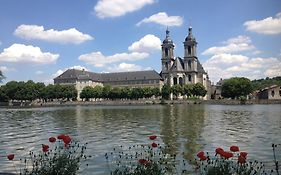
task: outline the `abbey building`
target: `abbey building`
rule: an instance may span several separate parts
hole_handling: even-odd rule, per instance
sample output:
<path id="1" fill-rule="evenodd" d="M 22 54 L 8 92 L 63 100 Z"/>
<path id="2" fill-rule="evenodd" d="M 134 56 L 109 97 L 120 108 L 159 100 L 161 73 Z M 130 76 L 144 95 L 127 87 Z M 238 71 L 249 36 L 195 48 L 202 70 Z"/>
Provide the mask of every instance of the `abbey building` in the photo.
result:
<path id="1" fill-rule="evenodd" d="M 197 57 L 197 43 L 195 38 L 192 34 L 192 27 L 189 27 L 188 35 L 183 43 L 184 45 L 184 58 L 174 57 L 174 44 L 170 36 L 170 33 L 167 29 L 166 33 L 166 37 L 163 41 L 162 46 L 162 56 L 161 58 L 162 70 L 159 74 L 155 70 L 145 71 L 126 72 L 106 73 L 96 73 L 83 70 L 69 69 L 54 79 L 54 84 L 59 84 L 74 85 L 78 92 L 78 98 L 84 87 L 89 86 L 93 87 L 97 85 L 102 86 L 109 85 L 113 87 L 158 87 L 161 89 L 164 84 L 171 86 L 178 84 L 182 85 L 187 84 L 194 84 L 199 83 L 203 84 L 205 88 L 208 92 L 204 99 L 210 99 L 211 85 L 208 75 L 203 68 Z"/>
<path id="2" fill-rule="evenodd" d="M 203 68 L 197 56 L 197 42 L 195 38 L 192 33 L 192 27 L 189 27 L 188 34 L 183 43 L 184 45 L 184 57 L 182 58 L 178 57 L 174 58 L 174 44 L 170 36 L 170 33 L 167 29 L 166 33 L 166 37 L 163 42 L 162 47 L 162 58 L 161 60 L 162 64 L 162 68 L 161 77 L 163 78 L 164 84 L 167 84 L 171 86 L 178 84 L 182 85 L 187 84 L 194 84 L 199 83 L 203 84 L 206 90 L 207 90 L 207 94 L 204 98 L 209 100 L 210 96 L 211 83 L 208 76 L 208 75 Z"/>

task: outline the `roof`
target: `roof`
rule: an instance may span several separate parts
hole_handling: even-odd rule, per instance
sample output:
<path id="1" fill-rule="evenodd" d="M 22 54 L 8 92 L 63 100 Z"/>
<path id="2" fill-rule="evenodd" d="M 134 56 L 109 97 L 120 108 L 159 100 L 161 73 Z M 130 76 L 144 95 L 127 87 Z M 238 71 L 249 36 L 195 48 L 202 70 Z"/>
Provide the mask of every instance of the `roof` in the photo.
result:
<path id="1" fill-rule="evenodd" d="M 184 65 L 183 60 L 179 57 L 177 57 L 174 62 L 174 64 L 173 64 L 171 69 L 173 70 L 171 71 L 184 71 Z"/>
<path id="2" fill-rule="evenodd" d="M 149 80 L 158 80 L 162 79 L 160 75 L 154 70 L 141 71 L 125 72 L 105 73 L 95 73 L 83 70 L 71 69 L 69 69 L 57 77 L 56 76 L 55 80 L 60 79 L 68 79 L 85 80 L 89 80 L 101 82 L 106 82 L 121 81 L 140 80 L 148 79 Z"/>

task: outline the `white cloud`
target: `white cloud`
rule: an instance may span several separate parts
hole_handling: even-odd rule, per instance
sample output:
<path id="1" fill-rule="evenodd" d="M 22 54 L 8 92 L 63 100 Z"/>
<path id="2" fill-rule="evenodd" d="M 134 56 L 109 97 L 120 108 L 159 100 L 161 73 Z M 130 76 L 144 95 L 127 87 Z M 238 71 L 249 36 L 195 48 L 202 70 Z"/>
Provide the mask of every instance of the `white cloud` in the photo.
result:
<path id="1" fill-rule="evenodd" d="M 242 76 L 247 77 L 251 79 L 263 78 L 266 77 L 280 76 L 281 74 L 280 75 L 281 60 L 277 58 L 262 58 L 260 57 L 252 58 L 241 55 L 221 54 L 213 56 L 202 65 L 204 66 L 205 70 L 207 70 L 212 81 L 216 82 L 217 81 L 221 78 L 229 78 L 235 76 Z"/>
<path id="2" fill-rule="evenodd" d="M 141 66 L 134 64 L 120 63 L 119 65 L 115 65 L 112 67 L 107 68 L 108 72 L 118 72 L 133 71 L 139 71 L 144 69 Z"/>
<path id="3" fill-rule="evenodd" d="M 146 35 L 138 41 L 134 42 L 131 46 L 128 47 L 128 50 L 132 52 L 151 52 L 159 50 L 161 50 L 161 40 L 157 37 L 155 35 L 149 34 L 147 35 Z"/>
<path id="4" fill-rule="evenodd" d="M 86 54 L 79 56 L 79 60 L 83 61 L 89 64 L 93 65 L 97 67 L 103 67 L 105 64 L 110 63 L 118 62 L 123 61 L 135 61 L 143 59 L 148 57 L 150 55 L 147 53 L 141 53 L 137 52 L 127 53 L 118 53 L 111 56 L 105 56 L 100 52 L 91 52 L 93 53 Z"/>
<path id="5" fill-rule="evenodd" d="M 244 25 L 246 28 L 246 30 L 262 34 L 267 34 L 271 35 L 276 34 L 280 34 L 281 32 L 281 13 L 278 13 L 276 16 L 276 18 L 270 17 L 266 18 L 262 20 L 256 20 L 246 21 L 244 24 Z"/>
<path id="6" fill-rule="evenodd" d="M 99 0 L 94 8 L 94 9 L 96 13 L 99 18 L 116 17 L 124 15 L 127 13 L 139 10 L 140 9 L 146 5 L 147 5 L 151 4 L 155 2 L 155 0 L 114 0 Z"/>
<path id="7" fill-rule="evenodd" d="M 3 72 L 1 73 L 6 72 L 4 73 L 14 71 L 16 70 L 13 68 L 9 68 L 5 66 L 0 66 L 0 70 Z"/>
<path id="8" fill-rule="evenodd" d="M 31 45 L 17 44 L 13 44 L 8 48 L 4 49 L 2 53 L 0 53 L 0 62 L 20 63 L 24 63 L 29 62 L 29 63 L 46 64 L 55 63 L 58 58 L 59 58 L 59 54 L 55 54 L 48 52 L 42 52 L 40 48 Z"/>
<path id="9" fill-rule="evenodd" d="M 141 21 L 136 24 L 138 26 L 142 24 L 143 23 L 154 23 L 166 26 L 181 26 L 183 23 L 183 18 L 179 16 L 169 16 L 164 12 L 160 12 L 158 13 L 153 15 L 147 18 L 145 18 Z"/>
<path id="10" fill-rule="evenodd" d="M 255 47 L 251 44 L 251 40 L 249 37 L 245 36 L 237 36 L 239 37 L 232 38 L 222 43 L 226 45 L 224 46 L 217 46 L 211 47 L 206 50 L 201 54 L 206 55 L 211 55 L 227 53 L 229 54 L 231 53 L 235 53 L 239 52 L 246 51 L 254 50 L 255 53 L 257 53 L 257 51 Z"/>
<path id="11" fill-rule="evenodd" d="M 47 41 L 65 44 L 70 43 L 75 44 L 79 44 L 92 39 L 94 38 L 87 34 L 84 34 L 80 32 L 74 28 L 71 28 L 67 30 L 58 31 L 53 29 L 45 30 L 43 26 L 31 25 L 23 25 L 25 24 L 18 26 L 14 33 L 17 36 L 24 39 L 34 39 Z"/>

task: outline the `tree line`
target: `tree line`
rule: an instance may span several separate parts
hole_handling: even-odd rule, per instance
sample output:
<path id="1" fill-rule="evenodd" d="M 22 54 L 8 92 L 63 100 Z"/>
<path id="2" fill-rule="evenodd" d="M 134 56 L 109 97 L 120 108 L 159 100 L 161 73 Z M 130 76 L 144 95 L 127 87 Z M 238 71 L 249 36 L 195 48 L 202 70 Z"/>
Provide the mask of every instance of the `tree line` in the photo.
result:
<path id="1" fill-rule="evenodd" d="M 74 86 L 64 85 L 54 85 L 50 84 L 46 86 L 44 83 L 36 83 L 31 80 L 30 80 L 26 82 L 21 81 L 19 82 L 15 81 L 11 81 L 0 87 L 0 101 L 5 102 L 10 100 L 15 101 L 15 100 L 22 101 L 32 101 L 37 99 L 41 99 L 43 101 L 51 101 L 55 99 L 63 99 L 68 100 L 73 99 L 73 100 L 77 98 L 77 91 L 75 87 Z"/>
<path id="2" fill-rule="evenodd" d="M 108 99 L 112 100 L 117 99 L 136 99 L 149 98 L 153 97 L 158 98 L 169 99 L 171 92 L 177 99 L 180 95 L 188 97 L 194 96 L 193 97 L 205 96 L 206 92 L 207 92 L 202 84 L 198 83 L 193 85 L 192 84 L 184 85 L 175 85 L 171 87 L 167 85 L 164 85 L 161 90 L 158 88 L 144 87 L 140 88 L 118 87 L 105 86 L 85 87 L 80 94 L 80 98 L 86 101 L 92 99 Z M 31 80 L 26 82 L 20 81 L 11 81 L 0 87 L 0 102 L 15 101 L 27 101 L 40 100 L 44 102 L 52 101 L 55 99 L 63 100 L 67 101 L 72 100 L 76 100 L 78 95 L 76 88 L 72 85 L 54 85 L 50 84 L 46 86 L 45 84 L 40 82 L 36 83 Z"/>

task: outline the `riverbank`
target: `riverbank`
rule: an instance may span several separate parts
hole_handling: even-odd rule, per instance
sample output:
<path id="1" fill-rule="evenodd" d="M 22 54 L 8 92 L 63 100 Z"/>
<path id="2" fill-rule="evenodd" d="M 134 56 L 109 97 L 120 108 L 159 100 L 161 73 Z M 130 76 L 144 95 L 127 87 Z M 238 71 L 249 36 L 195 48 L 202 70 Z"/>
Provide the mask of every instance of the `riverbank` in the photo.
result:
<path id="1" fill-rule="evenodd" d="M 0 107 L 9 108 L 17 108 L 40 107 L 44 107 L 65 106 L 87 105 L 105 105 L 112 106 L 133 105 L 145 105 L 164 104 L 162 105 L 169 104 L 167 105 L 176 104 L 212 104 L 217 105 L 215 104 L 224 105 L 238 105 L 245 104 L 243 105 L 262 104 L 281 104 L 281 100 L 249 100 L 242 102 L 239 100 L 222 99 L 218 100 L 204 100 L 194 99 L 188 100 L 186 99 L 174 100 L 146 99 L 142 99 L 138 100 L 111 100 L 89 101 L 63 101 L 41 102 L 33 103 L 29 102 L 21 103 L 18 102 L 14 103 L 0 103 Z"/>

